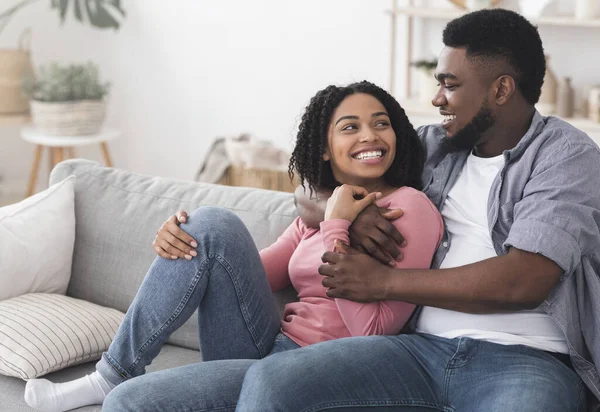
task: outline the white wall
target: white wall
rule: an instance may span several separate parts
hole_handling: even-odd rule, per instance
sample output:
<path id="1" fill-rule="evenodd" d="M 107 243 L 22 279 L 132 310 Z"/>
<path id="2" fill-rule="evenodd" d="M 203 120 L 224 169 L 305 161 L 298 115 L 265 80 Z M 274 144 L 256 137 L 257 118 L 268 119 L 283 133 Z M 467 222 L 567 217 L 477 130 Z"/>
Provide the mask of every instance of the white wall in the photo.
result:
<path id="1" fill-rule="evenodd" d="M 53 60 L 70 61 L 94 61 L 99 63 L 104 77 L 113 83 L 107 124 L 123 129 L 124 136 L 111 144 L 115 166 L 137 172 L 186 179 L 192 179 L 214 137 L 249 132 L 258 137 L 275 141 L 277 145 L 291 150 L 294 131 L 303 108 L 314 93 L 328 84 L 368 79 L 387 88 L 389 73 L 389 18 L 384 12 L 391 4 L 391 0 L 173 0 L 124 0 L 128 15 L 120 31 L 99 31 L 82 25 L 71 18 L 61 28 L 56 12 L 50 10 L 50 0 L 41 0 L 20 12 L 0 37 L 0 47 L 13 47 L 25 26 L 33 29 L 32 55 L 36 65 Z M 599 83 L 600 30 L 542 28 L 542 32 L 557 75 L 573 75 L 576 86 L 591 82 Z M 0 128 L 0 174 L 14 187 L 24 189 L 32 158 L 33 147 L 19 140 L 17 128 Z M 423 54 L 437 54 L 441 46 L 441 22 L 432 22 L 429 35 L 418 44 Z M 100 161 L 98 148 L 87 148 L 80 155 Z M 398 36 L 402 42 L 403 31 L 401 23 Z M 3 6 L 16 0 L 0 0 Z M 447 0 L 430 0 L 443 3 Z"/>

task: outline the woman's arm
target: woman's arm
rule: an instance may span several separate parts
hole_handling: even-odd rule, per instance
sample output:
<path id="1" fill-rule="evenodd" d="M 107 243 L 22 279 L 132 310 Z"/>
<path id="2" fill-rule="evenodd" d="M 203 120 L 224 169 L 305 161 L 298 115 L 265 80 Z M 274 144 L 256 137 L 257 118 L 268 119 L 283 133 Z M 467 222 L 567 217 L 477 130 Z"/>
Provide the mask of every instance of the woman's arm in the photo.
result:
<path id="1" fill-rule="evenodd" d="M 407 240 L 407 245 L 405 249 L 405 258 L 395 264 L 395 268 L 429 268 L 434 254 L 443 234 L 443 222 L 439 213 L 427 198 L 418 192 L 410 192 L 400 191 L 398 199 L 392 199 L 392 206 L 401 206 L 405 212 L 405 218 L 392 221 L 396 228 L 406 234 Z M 415 304 L 391 300 L 366 303 L 357 302 L 339 298 L 335 298 L 338 309 L 347 327 L 354 336 L 381 334 L 394 334 L 399 332 L 409 318 L 415 308 Z M 332 250 L 332 237 L 328 234 L 336 232 L 334 236 L 339 236 L 342 223 L 336 220 L 334 227 L 333 222 L 324 224 L 326 232 L 323 237 L 328 244 L 327 250 Z M 346 221 L 346 234 L 349 222 Z"/>
<path id="2" fill-rule="evenodd" d="M 298 217 L 292 223 L 278 239 L 276 242 L 260 251 L 260 257 L 264 267 L 268 281 L 273 292 L 283 289 L 291 283 L 288 269 L 290 260 L 301 239 L 306 227 Z"/>
<path id="3" fill-rule="evenodd" d="M 401 209 L 395 209 L 379 208 L 372 204 L 363 210 L 354 221 L 350 229 L 350 242 L 356 249 L 368 254 L 383 263 L 394 265 L 394 261 L 402 258 L 402 254 L 399 248 L 403 247 L 405 239 L 391 222 L 401 217 L 403 213 Z M 311 195 L 308 189 L 298 186 L 294 194 L 296 207 L 299 215 L 306 225 L 311 228 L 318 228 L 324 217 L 327 201 L 331 195 L 332 191 L 321 190 Z"/>

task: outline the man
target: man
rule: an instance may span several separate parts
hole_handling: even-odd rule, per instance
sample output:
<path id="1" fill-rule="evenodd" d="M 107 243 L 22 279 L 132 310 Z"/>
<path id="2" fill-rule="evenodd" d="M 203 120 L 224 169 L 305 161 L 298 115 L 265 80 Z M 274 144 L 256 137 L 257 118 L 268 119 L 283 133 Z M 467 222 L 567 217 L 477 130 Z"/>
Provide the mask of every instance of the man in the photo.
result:
<path id="1" fill-rule="evenodd" d="M 533 107 L 539 98 L 545 70 L 544 52 L 537 29 L 521 16 L 510 11 L 496 9 L 473 12 L 449 23 L 443 32 L 444 45 L 435 74 L 441 86 L 433 101 L 443 117 L 443 124 L 423 127 L 418 131 L 428 154 L 423 179 L 424 191 L 442 212 L 447 230 L 430 270 L 398 270 L 386 265 L 401 239 L 371 206 L 355 222 L 351 238 L 354 247 L 344 247 L 344 253 L 325 253 L 320 271 L 329 296 L 361 301 L 393 299 L 419 304 L 422 310 L 414 316 L 413 333 L 394 336 L 357 337 L 322 343 L 264 359 L 248 369 L 237 408 L 242 411 L 403 410 L 486 411 L 580 411 L 600 398 L 600 203 L 600 151 L 588 136 L 558 118 L 542 117 Z M 319 214 L 320 207 L 300 197 L 299 203 Z M 310 211 L 300 209 L 306 221 L 311 219 Z"/>

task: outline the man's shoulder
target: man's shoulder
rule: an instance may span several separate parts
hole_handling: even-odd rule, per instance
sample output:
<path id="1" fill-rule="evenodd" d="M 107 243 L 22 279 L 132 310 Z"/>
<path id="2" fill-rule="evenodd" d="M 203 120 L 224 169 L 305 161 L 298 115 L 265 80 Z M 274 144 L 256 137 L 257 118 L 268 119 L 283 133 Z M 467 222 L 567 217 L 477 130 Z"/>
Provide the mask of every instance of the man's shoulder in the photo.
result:
<path id="1" fill-rule="evenodd" d="M 566 121 L 557 117 L 551 116 L 543 117 L 543 124 L 541 129 L 531 143 L 538 155 L 536 160 L 541 160 L 545 159 L 554 162 L 571 157 L 575 154 L 587 152 L 594 157 L 598 156 L 598 162 L 595 166 L 600 167 L 600 150 L 596 142 L 587 134 Z"/>
<path id="2" fill-rule="evenodd" d="M 438 142 L 445 136 L 445 132 L 443 128 L 442 128 L 440 124 L 429 124 L 427 125 L 423 125 L 416 128 L 417 133 L 422 142 L 426 144 L 429 143 Z"/>

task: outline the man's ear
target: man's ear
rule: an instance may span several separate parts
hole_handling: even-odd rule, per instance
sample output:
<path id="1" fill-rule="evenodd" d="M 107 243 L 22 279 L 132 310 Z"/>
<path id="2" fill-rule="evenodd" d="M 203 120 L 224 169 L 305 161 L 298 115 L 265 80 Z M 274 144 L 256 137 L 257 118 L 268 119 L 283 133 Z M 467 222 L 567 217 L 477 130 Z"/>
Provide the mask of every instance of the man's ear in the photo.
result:
<path id="1" fill-rule="evenodd" d="M 494 99 L 497 105 L 503 105 L 507 103 L 516 91 L 516 85 L 515 81 L 513 77 L 508 75 L 501 75 L 495 82 L 495 94 Z"/>

